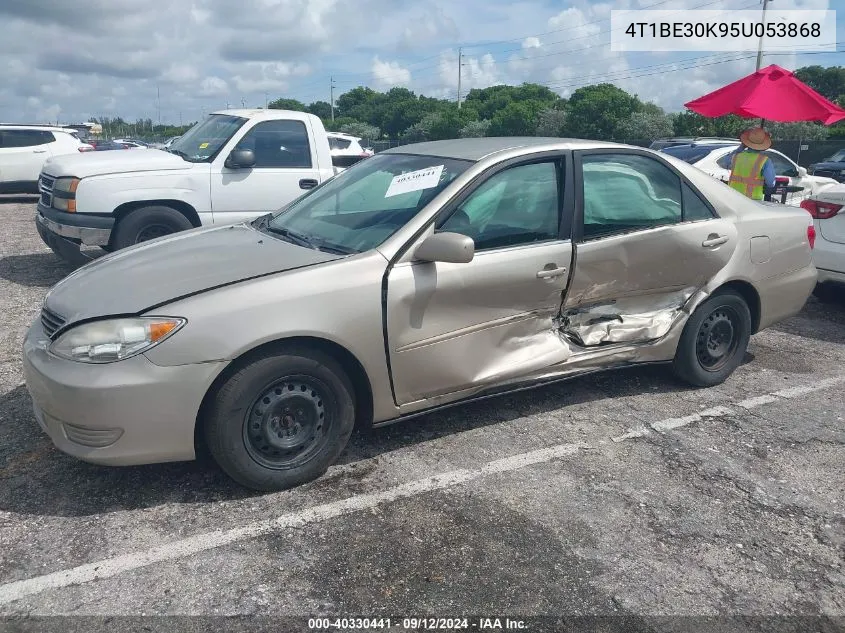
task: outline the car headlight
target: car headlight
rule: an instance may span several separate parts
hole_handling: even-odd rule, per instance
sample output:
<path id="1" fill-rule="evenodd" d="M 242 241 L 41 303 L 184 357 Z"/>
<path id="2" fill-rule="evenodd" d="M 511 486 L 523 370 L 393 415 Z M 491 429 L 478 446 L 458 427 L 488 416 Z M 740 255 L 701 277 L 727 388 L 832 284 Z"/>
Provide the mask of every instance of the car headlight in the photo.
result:
<path id="1" fill-rule="evenodd" d="M 112 319 L 90 322 L 74 327 L 62 334 L 50 346 L 50 352 L 57 356 L 71 360 L 88 363 L 108 363 L 126 359 L 141 353 L 160 343 L 176 332 L 186 323 L 186 319 L 167 317 L 141 317 Z"/>
<path id="2" fill-rule="evenodd" d="M 73 178 L 66 177 L 62 178 L 57 178 L 54 183 L 52 191 L 52 196 L 53 200 L 52 205 L 57 210 L 69 212 L 76 212 L 76 193 L 80 180 L 79 178 Z"/>

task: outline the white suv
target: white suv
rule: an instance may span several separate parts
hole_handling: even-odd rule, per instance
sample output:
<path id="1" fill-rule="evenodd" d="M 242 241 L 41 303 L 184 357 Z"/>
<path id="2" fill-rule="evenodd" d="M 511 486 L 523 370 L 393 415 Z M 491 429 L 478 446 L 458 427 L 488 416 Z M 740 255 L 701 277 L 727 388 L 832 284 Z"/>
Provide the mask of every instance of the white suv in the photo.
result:
<path id="1" fill-rule="evenodd" d="M 732 155 L 740 145 L 738 141 L 717 143 L 709 142 L 705 144 L 695 143 L 664 148 L 660 151 L 685 161 L 714 177 L 727 183 L 730 176 L 730 168 Z M 776 176 L 789 178 L 789 186 L 798 188 L 798 190 L 787 195 L 786 204 L 792 206 L 799 206 L 803 199 L 817 194 L 826 188 L 838 184 L 836 180 L 808 174 L 807 169 L 798 165 L 786 156 L 773 148 L 762 152 L 772 160 Z"/>
<path id="2" fill-rule="evenodd" d="M 0 125 L 0 193 L 38 193 L 38 177 L 45 161 L 50 157 L 94 150 L 92 146 L 82 142 L 74 129 L 48 126 L 26 125 Z"/>
<path id="3" fill-rule="evenodd" d="M 800 206 L 809 212 L 813 219 L 815 230 L 815 247 L 813 251 L 814 262 L 818 271 L 818 285 L 815 291 L 816 296 L 823 300 L 832 300 L 845 297 L 845 184 L 840 184 L 826 189 L 802 201 Z"/>
<path id="4" fill-rule="evenodd" d="M 329 142 L 334 166 L 340 168 L 346 168 L 365 158 L 372 156 L 374 153 L 373 149 L 363 147 L 360 143 L 362 139 L 348 134 L 337 132 L 326 132 Z"/>

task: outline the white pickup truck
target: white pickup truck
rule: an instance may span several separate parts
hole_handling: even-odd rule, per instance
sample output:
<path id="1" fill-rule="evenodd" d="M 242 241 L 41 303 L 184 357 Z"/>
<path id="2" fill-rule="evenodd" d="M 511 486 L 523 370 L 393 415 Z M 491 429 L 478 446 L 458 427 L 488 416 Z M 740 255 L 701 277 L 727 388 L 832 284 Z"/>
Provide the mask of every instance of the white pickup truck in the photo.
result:
<path id="1" fill-rule="evenodd" d="M 40 175 L 36 225 L 44 242 L 62 258 L 77 264 L 88 259 L 80 250 L 80 245 L 99 246 L 108 252 L 168 234 L 205 225 L 235 223 L 275 211 L 336 174 L 327 135 L 320 118 L 306 113 L 280 110 L 243 110 L 215 111 L 175 141 L 167 151 L 151 149 L 143 152 L 92 152 L 46 160 Z"/>

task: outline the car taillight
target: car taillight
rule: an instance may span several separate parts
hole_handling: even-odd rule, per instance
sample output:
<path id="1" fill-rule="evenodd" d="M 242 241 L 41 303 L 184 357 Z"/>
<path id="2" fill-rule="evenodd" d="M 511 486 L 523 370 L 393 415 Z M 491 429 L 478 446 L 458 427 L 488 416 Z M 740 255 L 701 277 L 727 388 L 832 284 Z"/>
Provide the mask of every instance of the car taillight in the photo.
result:
<path id="1" fill-rule="evenodd" d="M 813 218 L 818 219 L 828 219 L 838 214 L 844 205 L 827 202 L 823 202 L 810 199 L 805 199 L 800 203 L 800 207 L 808 211 Z"/>
<path id="2" fill-rule="evenodd" d="M 807 238 L 811 249 L 813 249 L 816 238 L 816 233 L 814 224 L 810 224 L 807 228 Z"/>
<path id="3" fill-rule="evenodd" d="M 85 152 L 94 151 L 94 148 L 92 147 L 81 146 L 77 148 L 79 152 Z"/>

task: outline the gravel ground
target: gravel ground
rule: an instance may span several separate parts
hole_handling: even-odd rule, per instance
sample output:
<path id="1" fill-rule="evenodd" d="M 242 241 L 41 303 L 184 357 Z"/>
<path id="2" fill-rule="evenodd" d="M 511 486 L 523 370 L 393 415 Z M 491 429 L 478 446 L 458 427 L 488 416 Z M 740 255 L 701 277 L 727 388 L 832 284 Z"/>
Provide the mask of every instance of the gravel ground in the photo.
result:
<path id="1" fill-rule="evenodd" d="M 71 271 L 42 244 L 33 227 L 34 200 L 0 196 L 0 295 L 3 317 L 0 332 L 0 613 L 8 630 L 176 629 L 305 630 L 308 623 L 284 618 L 312 615 L 393 617 L 392 628 L 403 631 L 401 616 L 470 616 L 468 628 L 483 630 L 483 617 L 522 620 L 527 630 L 687 630 L 724 627 L 727 616 L 748 616 L 729 630 L 841 630 L 845 620 L 845 397 L 845 304 L 823 305 L 811 299 L 801 314 L 753 337 L 746 362 L 725 385 L 700 391 L 682 387 L 661 367 L 627 369 L 461 407 L 355 437 L 338 464 L 321 480 L 288 492 L 259 495 L 240 489 L 210 464 L 186 463 L 115 469 L 84 464 L 56 451 L 35 424 L 21 373 L 20 343 L 48 288 Z M 246 619 L 132 619 L 141 616 L 250 616 Z M 559 620 L 579 616 L 606 616 L 607 620 Z"/>

